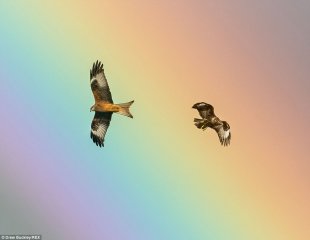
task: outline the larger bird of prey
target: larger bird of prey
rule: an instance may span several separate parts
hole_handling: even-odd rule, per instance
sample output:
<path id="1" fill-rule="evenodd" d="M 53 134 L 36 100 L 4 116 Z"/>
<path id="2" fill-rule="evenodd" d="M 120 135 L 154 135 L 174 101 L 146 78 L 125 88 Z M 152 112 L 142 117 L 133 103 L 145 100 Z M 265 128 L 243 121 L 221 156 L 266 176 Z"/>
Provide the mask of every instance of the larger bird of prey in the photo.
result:
<path id="1" fill-rule="evenodd" d="M 110 124 L 111 119 L 113 113 L 118 113 L 128 117 L 133 118 L 132 114 L 130 113 L 129 108 L 134 101 L 126 102 L 128 103 L 114 104 L 113 102 L 111 93 L 108 84 L 107 80 L 104 73 L 103 64 L 97 60 L 93 65 L 90 71 L 90 83 L 93 94 L 94 95 L 95 103 L 90 109 L 90 111 L 96 111 L 91 125 L 91 131 L 90 135 L 93 141 L 97 146 L 102 147 L 104 146 L 104 141 L 107 130 Z"/>
<path id="2" fill-rule="evenodd" d="M 210 128 L 214 129 L 217 133 L 220 141 L 222 145 L 226 146 L 230 144 L 231 137 L 231 133 L 229 124 L 225 121 L 221 121 L 214 113 L 214 108 L 213 106 L 209 104 L 204 102 L 200 102 L 193 105 L 192 108 L 197 109 L 202 119 L 194 118 L 195 126 L 200 129 L 205 130 L 209 127 Z"/>

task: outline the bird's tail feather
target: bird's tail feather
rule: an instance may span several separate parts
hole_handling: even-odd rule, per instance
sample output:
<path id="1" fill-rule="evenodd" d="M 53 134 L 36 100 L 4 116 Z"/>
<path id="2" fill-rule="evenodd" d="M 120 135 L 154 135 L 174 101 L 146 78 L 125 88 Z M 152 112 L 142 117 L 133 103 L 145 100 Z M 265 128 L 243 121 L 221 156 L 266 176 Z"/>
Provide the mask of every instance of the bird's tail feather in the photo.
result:
<path id="1" fill-rule="evenodd" d="M 206 123 L 207 123 L 204 119 L 200 119 L 194 118 L 194 122 L 196 123 L 194 123 L 197 128 L 205 130 L 207 127 Z"/>
<path id="2" fill-rule="evenodd" d="M 120 114 L 128 117 L 133 118 L 133 117 L 129 110 L 130 106 L 132 105 L 134 101 L 129 101 L 131 102 L 117 104 L 120 108 L 118 112 Z"/>

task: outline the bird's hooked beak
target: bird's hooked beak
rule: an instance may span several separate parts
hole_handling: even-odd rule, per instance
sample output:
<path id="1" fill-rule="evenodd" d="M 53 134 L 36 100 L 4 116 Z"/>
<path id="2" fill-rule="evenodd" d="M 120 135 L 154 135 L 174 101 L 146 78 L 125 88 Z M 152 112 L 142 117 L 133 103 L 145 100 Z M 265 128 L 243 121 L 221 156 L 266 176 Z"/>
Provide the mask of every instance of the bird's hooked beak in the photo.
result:
<path id="1" fill-rule="evenodd" d="M 93 110 L 93 105 L 90 109 L 90 112 L 94 111 Z"/>
<path id="2" fill-rule="evenodd" d="M 191 107 L 194 109 L 197 109 L 197 104 L 195 104 Z"/>

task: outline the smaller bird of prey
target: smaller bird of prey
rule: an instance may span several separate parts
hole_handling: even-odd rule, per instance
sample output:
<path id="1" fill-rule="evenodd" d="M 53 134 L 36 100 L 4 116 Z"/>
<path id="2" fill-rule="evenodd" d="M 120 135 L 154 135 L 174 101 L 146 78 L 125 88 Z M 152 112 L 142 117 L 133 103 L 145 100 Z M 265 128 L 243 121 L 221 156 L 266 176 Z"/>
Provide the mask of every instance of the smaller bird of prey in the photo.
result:
<path id="1" fill-rule="evenodd" d="M 231 133 L 229 124 L 225 121 L 221 121 L 214 113 L 214 107 L 211 105 L 204 102 L 200 102 L 193 105 L 192 108 L 197 109 L 202 119 L 194 118 L 194 123 L 197 128 L 204 130 L 206 130 L 208 127 L 214 129 L 217 133 L 219 137 L 219 139 L 222 145 L 226 146 L 230 144 L 231 137 Z"/>
<path id="2" fill-rule="evenodd" d="M 108 84 L 107 80 L 104 73 L 103 64 L 97 60 L 93 65 L 90 71 L 90 83 L 93 94 L 94 95 L 95 103 L 90 109 L 90 111 L 96 111 L 91 125 L 91 131 L 90 135 L 93 141 L 97 146 L 102 147 L 104 146 L 104 140 L 106 132 L 110 124 L 111 118 L 113 113 L 118 113 L 124 115 L 128 117 L 133 118 L 132 114 L 130 113 L 129 108 L 134 101 L 131 101 L 127 103 L 115 104 L 113 102 L 111 93 Z"/>

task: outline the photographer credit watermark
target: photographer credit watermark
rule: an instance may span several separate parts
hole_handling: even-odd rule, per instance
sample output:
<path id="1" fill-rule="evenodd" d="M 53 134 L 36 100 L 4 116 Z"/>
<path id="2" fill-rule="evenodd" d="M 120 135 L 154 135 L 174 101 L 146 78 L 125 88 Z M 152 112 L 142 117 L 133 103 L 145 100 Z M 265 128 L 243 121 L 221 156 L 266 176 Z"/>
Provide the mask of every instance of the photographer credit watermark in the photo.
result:
<path id="1" fill-rule="evenodd" d="M 42 239 L 41 235 L 33 235 L 17 234 L 12 234 L 8 235 L 0 235 L 0 240 L 42 240 Z"/>

